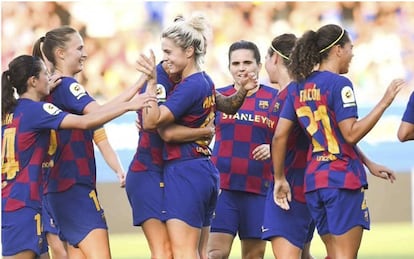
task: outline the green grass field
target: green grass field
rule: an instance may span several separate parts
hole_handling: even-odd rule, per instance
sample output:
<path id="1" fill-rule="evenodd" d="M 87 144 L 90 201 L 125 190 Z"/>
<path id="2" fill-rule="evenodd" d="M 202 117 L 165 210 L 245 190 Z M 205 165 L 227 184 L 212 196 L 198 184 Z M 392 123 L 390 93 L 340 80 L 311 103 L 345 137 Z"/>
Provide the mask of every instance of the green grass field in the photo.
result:
<path id="1" fill-rule="evenodd" d="M 365 231 L 361 246 L 358 259 L 414 259 L 414 226 L 410 223 L 379 223 L 371 225 L 371 231 Z M 114 259 L 139 259 L 150 258 L 150 254 L 146 242 L 144 235 L 137 231 L 137 234 L 110 234 L 110 239 L 112 254 Z M 311 252 L 314 257 L 319 259 L 324 258 L 325 252 L 323 245 L 320 240 L 316 232 L 311 247 Z M 237 237 L 233 246 L 231 257 L 233 259 L 241 258 L 240 253 L 240 244 Z M 265 258 L 273 258 L 271 250 L 270 243 L 268 243 Z"/>

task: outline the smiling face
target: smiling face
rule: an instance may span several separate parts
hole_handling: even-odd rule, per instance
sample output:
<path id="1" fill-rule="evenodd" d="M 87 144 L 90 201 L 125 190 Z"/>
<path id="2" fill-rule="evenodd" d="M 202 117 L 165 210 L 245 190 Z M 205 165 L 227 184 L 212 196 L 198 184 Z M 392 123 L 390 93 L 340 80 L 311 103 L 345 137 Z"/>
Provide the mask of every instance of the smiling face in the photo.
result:
<path id="1" fill-rule="evenodd" d="M 72 33 L 70 36 L 70 40 L 65 44 L 65 48 L 62 53 L 64 65 L 65 69 L 69 74 L 74 75 L 82 71 L 83 69 L 84 62 L 87 58 L 87 54 L 85 50 L 83 40 L 81 36 L 77 33 Z"/>
<path id="2" fill-rule="evenodd" d="M 258 76 L 261 66 L 261 64 L 258 64 L 255 58 L 254 53 L 252 50 L 248 49 L 238 49 L 233 51 L 232 51 L 230 55 L 229 70 L 235 82 L 239 81 L 242 77 L 242 75 L 244 75 L 248 73 L 253 72 Z"/>
<path id="3" fill-rule="evenodd" d="M 341 56 L 339 70 L 339 74 L 344 74 L 348 73 L 350 64 L 353 57 L 353 45 L 351 42 L 347 42 L 344 46 L 340 48 L 341 50 Z"/>
<path id="4" fill-rule="evenodd" d="M 172 39 L 166 38 L 162 38 L 161 43 L 163 54 L 163 60 L 165 63 L 165 67 L 167 71 L 170 75 L 172 74 L 181 75 L 185 68 L 187 67 L 189 59 L 188 60 L 187 52 L 180 47 L 176 45 Z"/>

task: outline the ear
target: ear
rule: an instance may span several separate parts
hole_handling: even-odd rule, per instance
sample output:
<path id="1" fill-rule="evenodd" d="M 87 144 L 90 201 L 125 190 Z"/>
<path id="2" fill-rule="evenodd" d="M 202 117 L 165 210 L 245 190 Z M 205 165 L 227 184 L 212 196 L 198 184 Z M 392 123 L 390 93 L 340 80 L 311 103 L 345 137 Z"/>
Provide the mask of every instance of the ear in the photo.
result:
<path id="1" fill-rule="evenodd" d="M 64 54 L 64 49 L 58 47 L 57 49 L 56 47 L 55 54 L 54 52 L 56 58 L 59 59 L 64 60 L 65 52 Z"/>
<path id="2" fill-rule="evenodd" d="M 275 51 L 271 57 L 270 57 L 273 63 L 274 64 L 276 65 L 279 61 L 280 57 L 281 58 Z"/>
<path id="3" fill-rule="evenodd" d="M 338 44 L 332 47 L 334 52 L 336 56 L 341 57 L 344 49 Z"/>
<path id="4" fill-rule="evenodd" d="M 190 46 L 185 49 L 185 54 L 187 58 L 189 58 L 193 56 L 195 51 L 194 52 L 194 47 L 192 46 Z"/>
<path id="5" fill-rule="evenodd" d="M 36 87 L 36 83 L 37 81 L 35 76 L 32 76 L 28 78 L 27 82 L 27 86 L 30 87 Z"/>

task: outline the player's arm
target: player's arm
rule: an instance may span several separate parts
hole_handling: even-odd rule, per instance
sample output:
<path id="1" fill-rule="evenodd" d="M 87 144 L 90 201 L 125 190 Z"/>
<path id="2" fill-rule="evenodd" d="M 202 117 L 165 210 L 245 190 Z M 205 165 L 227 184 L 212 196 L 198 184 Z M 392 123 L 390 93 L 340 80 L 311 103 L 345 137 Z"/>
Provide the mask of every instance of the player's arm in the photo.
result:
<path id="1" fill-rule="evenodd" d="M 207 125 L 206 127 L 194 128 L 187 127 L 182 125 L 175 124 L 171 124 L 166 127 L 159 129 L 158 131 L 162 139 L 166 142 L 190 142 L 200 140 L 211 140 L 214 135 L 215 131 L 214 125 Z"/>
<path id="2" fill-rule="evenodd" d="M 362 151 L 359 147 L 356 146 L 356 149 L 364 165 L 367 167 L 371 174 L 375 176 L 386 180 L 390 180 L 392 184 L 396 179 L 395 173 L 390 169 L 382 165 L 376 163 L 369 159 Z"/>
<path id="3" fill-rule="evenodd" d="M 408 122 L 402 121 L 399 127 L 397 136 L 400 141 L 403 142 L 410 140 L 414 140 L 414 124 Z"/>
<path id="4" fill-rule="evenodd" d="M 287 148 L 288 138 L 294 126 L 294 122 L 284 118 L 280 118 L 276 127 L 275 133 L 272 139 L 271 149 L 271 153 L 274 172 L 274 189 L 273 196 L 275 203 L 283 209 L 288 210 L 290 207 L 288 203 L 291 201 L 291 192 L 289 184 L 286 179 L 284 172 L 284 166 Z"/>
<path id="5" fill-rule="evenodd" d="M 232 95 L 228 96 L 222 95 L 220 92 L 216 91 L 216 109 L 220 111 L 227 114 L 235 114 L 242 105 L 246 96 L 248 91 L 244 88 L 240 87 L 237 92 Z"/>
<path id="6" fill-rule="evenodd" d="M 345 119 L 338 123 L 341 132 L 345 140 L 349 143 L 355 145 L 373 128 L 380 118 L 386 109 L 390 106 L 398 92 L 400 91 L 405 84 L 404 80 L 396 79 L 391 82 L 385 93 L 383 97 L 377 105 L 363 118 L 358 121 L 356 117 Z"/>
<path id="7" fill-rule="evenodd" d="M 245 76 L 235 83 L 239 86 L 237 92 L 229 96 L 225 96 L 216 91 L 216 106 L 217 110 L 227 114 L 235 114 L 239 109 L 242 105 L 247 94 L 249 90 L 251 90 L 258 86 L 258 79 L 254 73 L 251 73 L 243 75 Z"/>
<path id="8" fill-rule="evenodd" d="M 125 187 L 125 172 L 117 154 L 112 147 L 108 139 L 104 128 L 102 127 L 94 131 L 93 139 L 95 143 L 100 151 L 105 161 L 110 168 L 114 171 L 118 178 L 120 185 L 120 187 Z"/>

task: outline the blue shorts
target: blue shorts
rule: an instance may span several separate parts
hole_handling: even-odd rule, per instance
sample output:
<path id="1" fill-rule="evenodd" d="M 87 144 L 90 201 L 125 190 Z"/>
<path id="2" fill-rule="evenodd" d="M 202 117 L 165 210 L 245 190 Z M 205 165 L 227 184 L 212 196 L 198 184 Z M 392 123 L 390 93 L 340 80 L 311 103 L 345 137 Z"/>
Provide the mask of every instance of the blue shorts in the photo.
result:
<path id="1" fill-rule="evenodd" d="M 43 229 L 45 233 L 51 233 L 57 235 L 59 234 L 59 231 L 57 226 L 50 213 L 50 209 L 48 207 L 48 203 L 47 203 L 44 198 L 42 201 L 42 217 Z"/>
<path id="2" fill-rule="evenodd" d="M 306 203 L 297 202 L 294 198 L 289 204 L 291 209 L 287 210 L 284 210 L 277 206 L 273 198 L 273 182 L 271 186 L 268 190 L 264 213 L 264 218 L 262 230 L 262 238 L 265 240 L 270 240 L 274 237 L 281 236 L 297 247 L 303 250 L 305 244 L 310 242 L 312 240 L 315 226 L 310 213 L 307 207 Z"/>
<path id="3" fill-rule="evenodd" d="M 2 230 L 1 234 L 2 244 L 2 256 L 12 256 L 26 250 L 31 250 L 38 256 L 48 251 L 47 242 L 46 242 L 44 233 L 42 230 L 42 220 L 40 211 L 28 207 L 24 207 L 15 211 L 2 211 L 1 219 L 2 221 Z"/>
<path id="4" fill-rule="evenodd" d="M 201 158 L 199 159 L 183 160 L 170 162 L 166 165 L 164 171 L 166 219 L 178 219 L 183 221 L 193 227 L 200 228 L 210 226 L 217 200 L 219 185 L 219 173 L 209 158 Z"/>
<path id="5" fill-rule="evenodd" d="M 263 223 L 265 196 L 239 191 L 222 190 L 218 198 L 217 206 L 215 211 L 215 215 L 212 222 L 211 231 L 212 232 L 228 233 L 234 236 L 238 233 L 240 239 L 261 239 L 262 234 L 261 229 Z"/>
<path id="6" fill-rule="evenodd" d="M 315 221 L 319 235 L 331 234 L 334 235 L 341 235 L 345 233 L 355 226 L 362 226 L 363 229 L 370 229 L 370 220 L 368 208 L 366 202 L 363 188 L 356 190 L 326 188 L 305 193 L 308 207 L 312 216 Z"/>
<path id="7" fill-rule="evenodd" d="M 69 244 L 75 247 L 94 229 L 107 229 L 106 218 L 105 220 L 104 212 L 100 205 L 97 197 L 96 190 L 92 189 L 88 186 L 80 185 L 75 185 L 63 192 L 55 193 L 49 193 L 45 195 L 46 201 L 50 209 L 51 215 L 59 227 L 59 235 L 61 240 L 67 240 Z"/>
<path id="8" fill-rule="evenodd" d="M 129 202 L 132 209 L 133 223 L 134 226 L 141 226 L 147 219 L 154 218 L 163 221 L 165 216 L 164 205 L 163 173 L 154 171 L 134 172 L 128 171 L 126 178 L 126 191 Z"/>

